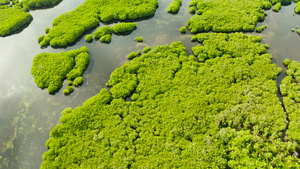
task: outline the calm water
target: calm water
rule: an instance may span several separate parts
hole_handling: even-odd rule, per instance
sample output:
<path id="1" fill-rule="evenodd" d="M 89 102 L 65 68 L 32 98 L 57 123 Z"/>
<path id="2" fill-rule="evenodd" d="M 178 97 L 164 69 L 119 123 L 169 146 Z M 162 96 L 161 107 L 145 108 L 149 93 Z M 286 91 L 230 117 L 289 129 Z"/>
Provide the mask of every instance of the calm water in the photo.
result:
<path id="1" fill-rule="evenodd" d="M 51 23 L 54 18 L 62 13 L 73 9 L 84 2 L 84 0 L 65 0 L 53 9 L 30 11 L 34 19 L 30 25 L 20 33 L 4 38 L 0 38 L 0 100 L 0 169 L 5 168 L 39 168 L 42 161 L 41 155 L 46 151 L 45 143 L 49 136 L 50 130 L 59 122 L 60 112 L 68 107 L 75 108 L 104 88 L 112 71 L 121 66 L 128 61 L 126 57 L 130 52 L 140 50 L 147 46 L 165 45 L 175 41 L 182 41 L 188 49 L 188 54 L 191 54 L 191 47 L 197 44 L 190 41 L 192 35 L 188 33 L 183 35 L 179 33 L 180 27 L 185 25 L 186 21 L 192 16 L 189 13 L 188 5 L 189 1 L 184 1 L 182 7 L 177 15 L 171 15 L 166 12 L 169 4 L 174 0 L 158 0 L 160 5 L 154 17 L 150 19 L 138 22 L 137 21 L 138 29 L 128 36 L 113 36 L 111 44 L 101 44 L 98 40 L 91 43 L 86 43 L 84 38 L 77 42 L 74 46 L 63 49 L 54 49 L 50 47 L 42 50 L 36 40 L 44 31 L 46 27 L 51 27 Z M 53 52 L 68 51 L 79 47 L 86 46 L 89 48 L 91 59 L 89 66 L 83 76 L 84 80 L 84 84 L 78 88 L 69 96 L 65 96 L 61 90 L 54 95 L 49 95 L 47 90 L 39 89 L 36 85 L 30 72 L 33 58 L 38 54 L 42 52 Z M 300 24 L 300 19 L 298 15 L 293 16 L 294 4 L 283 8 L 278 14 L 268 10 L 269 14 L 264 22 L 257 26 L 268 24 L 268 28 L 260 34 L 263 38 L 263 42 L 270 45 L 269 53 L 273 55 L 274 61 L 278 66 L 283 67 L 282 62 L 285 57 L 300 61 L 297 44 L 300 42 L 300 37 L 294 32 L 290 30 Z M 144 37 L 144 43 L 135 43 L 134 38 L 140 36 Z M 65 80 L 62 90 L 67 85 Z M 279 79 L 283 77 L 282 73 Z M 100 26 L 104 26 L 101 22 Z"/>

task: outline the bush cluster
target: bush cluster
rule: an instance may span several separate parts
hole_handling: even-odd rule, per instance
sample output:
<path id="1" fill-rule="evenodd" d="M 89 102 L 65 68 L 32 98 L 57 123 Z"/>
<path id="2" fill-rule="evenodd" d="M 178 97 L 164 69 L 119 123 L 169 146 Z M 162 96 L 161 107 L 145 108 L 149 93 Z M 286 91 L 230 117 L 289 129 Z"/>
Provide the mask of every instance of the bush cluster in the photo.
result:
<path id="1" fill-rule="evenodd" d="M 212 1 L 200 0 L 192 0 L 190 3 L 190 8 L 197 8 L 197 14 L 192 17 L 189 21 L 187 21 L 186 25 L 191 31 L 191 33 L 206 32 L 212 31 L 217 32 L 225 32 L 223 33 L 246 31 L 254 31 L 258 21 L 263 21 L 265 18 L 265 13 L 263 9 L 269 9 L 273 6 L 269 0 L 254 0 L 250 1 L 246 0 L 235 0 L 231 1 L 225 0 Z"/>
<path id="2" fill-rule="evenodd" d="M 53 6 L 58 4 L 63 0 L 22 0 L 21 3 L 21 7 L 22 5 L 24 9 L 25 8 L 27 7 L 31 9 L 46 8 L 44 7 Z"/>
<path id="3" fill-rule="evenodd" d="M 65 94 L 69 94 L 73 92 L 74 90 L 75 89 L 71 86 L 67 86 L 65 90 L 63 90 L 64 95 Z"/>
<path id="4" fill-rule="evenodd" d="M 128 59 L 132 59 L 138 56 L 139 55 L 135 52 L 131 52 L 127 57 Z"/>
<path id="5" fill-rule="evenodd" d="M 182 0 L 173 0 L 175 1 L 171 2 L 168 8 L 168 12 L 171 13 L 178 13 L 179 10 L 181 5 L 182 5 Z"/>
<path id="6" fill-rule="evenodd" d="M 283 96 L 283 101 L 286 111 L 289 115 L 289 127 L 286 133 L 286 135 L 290 138 L 296 140 L 299 144 L 300 138 L 300 133 L 299 135 L 300 125 L 299 123 L 300 119 L 300 110 L 299 106 L 300 100 L 300 88 L 299 84 L 300 80 L 300 63 L 296 61 L 292 61 L 288 59 L 285 59 L 283 64 L 287 66 L 286 76 L 287 75 L 281 82 L 280 87 L 280 91 Z"/>
<path id="7" fill-rule="evenodd" d="M 182 33 L 186 33 L 186 27 L 184 26 L 180 28 L 180 32 Z"/>
<path id="8" fill-rule="evenodd" d="M 143 51 L 145 53 L 149 53 L 147 52 L 151 51 L 151 48 L 152 47 L 148 46 L 144 48 Z"/>
<path id="9" fill-rule="evenodd" d="M 134 40 L 137 42 L 143 42 L 143 37 L 136 37 Z"/>
<path id="10" fill-rule="evenodd" d="M 98 25 L 100 20 L 104 22 L 108 22 L 114 20 L 134 20 L 152 16 L 154 15 L 158 4 L 157 0 L 146 0 L 148 1 L 141 0 L 135 1 L 137 0 L 86 0 L 83 4 L 79 6 L 75 9 L 69 12 L 67 12 L 54 19 L 52 23 L 53 28 L 51 28 L 49 32 L 45 37 L 40 43 L 40 46 L 45 46 L 50 45 L 56 47 L 63 47 L 73 42 L 82 35 L 85 31 L 90 30 Z M 106 43 L 108 39 L 108 35 L 105 39 Z"/>
<path id="11" fill-rule="evenodd" d="M 295 13 L 299 14 L 300 12 L 300 1 L 296 3 L 294 10 Z"/>
<path id="12" fill-rule="evenodd" d="M 277 2 L 274 6 L 272 10 L 276 12 L 278 12 L 281 8 L 281 2 Z"/>
<path id="13" fill-rule="evenodd" d="M 79 49 L 72 50 L 68 52 L 54 53 L 43 53 L 39 54 L 34 58 L 33 63 L 31 70 L 35 82 L 39 88 L 47 88 L 49 93 L 53 93 L 62 87 L 62 81 L 67 77 L 70 81 L 74 79 L 77 81 L 76 78 L 81 76 L 86 68 L 89 62 L 89 57 L 88 50 L 85 46 Z M 75 85 L 75 80 L 74 83 Z"/>
<path id="14" fill-rule="evenodd" d="M 93 36 L 91 34 L 87 34 L 89 35 L 86 35 L 85 39 L 87 42 L 91 42 L 93 40 Z"/>

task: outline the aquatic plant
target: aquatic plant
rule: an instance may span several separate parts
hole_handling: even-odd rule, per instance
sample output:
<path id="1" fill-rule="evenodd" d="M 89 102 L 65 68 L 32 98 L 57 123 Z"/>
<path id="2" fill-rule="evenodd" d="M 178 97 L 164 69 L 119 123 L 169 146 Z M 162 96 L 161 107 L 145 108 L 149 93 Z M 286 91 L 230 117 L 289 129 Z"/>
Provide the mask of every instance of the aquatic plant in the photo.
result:
<path id="1" fill-rule="evenodd" d="M 204 34 L 201 43 L 208 49 L 206 53 L 217 53 L 219 49 L 212 46 L 217 45 L 222 49 L 223 54 L 217 57 L 211 58 L 202 63 L 198 63 L 194 56 L 187 56 L 186 49 L 181 42 L 176 42 L 169 45 L 157 46 L 147 53 L 126 63 L 111 74 L 108 84 L 110 91 L 103 89 L 96 95 L 75 109 L 69 108 L 63 111 L 60 120 L 61 124 L 57 124 L 50 132 L 50 139 L 45 143 L 49 150 L 43 154 L 43 162 L 41 168 L 97 168 L 174 168 L 178 167 L 187 168 L 298 168 L 297 157 L 292 155 L 298 146 L 294 140 L 289 139 L 283 142 L 280 138 L 286 126 L 286 114 L 277 96 L 276 78 L 281 69 L 271 62 L 271 58 L 269 54 L 258 52 L 265 46 L 259 43 L 260 38 L 241 34 Z M 209 41 L 216 41 L 221 40 L 220 44 L 213 44 Z M 132 95 L 132 101 L 124 101 Z M 242 48 L 248 44 L 250 48 Z"/>
<path id="2" fill-rule="evenodd" d="M 49 34 L 50 28 L 46 28 L 45 31 L 46 35 L 48 32 Z"/>
<path id="3" fill-rule="evenodd" d="M 30 7 L 28 8 L 33 9 L 44 8 L 48 6 L 53 6 L 58 4 L 63 0 L 22 0 L 21 2 L 21 6 L 25 7 L 23 8 Z"/>
<path id="4" fill-rule="evenodd" d="M 299 14 L 300 12 L 300 1 L 296 3 L 294 10 L 295 13 Z"/>
<path id="5" fill-rule="evenodd" d="M 190 13 L 193 13 L 193 15 L 196 11 L 196 7 L 195 6 L 191 6 L 189 9 Z"/>
<path id="6" fill-rule="evenodd" d="M 105 35 L 100 38 L 100 42 L 105 43 L 110 43 L 111 41 L 111 39 L 112 35 L 110 34 L 106 34 L 108 35 Z"/>
<path id="7" fill-rule="evenodd" d="M 87 34 L 89 35 L 86 35 L 85 39 L 87 42 L 91 42 L 93 40 L 93 36 L 91 34 Z"/>
<path id="8" fill-rule="evenodd" d="M 88 50 L 85 46 L 80 49 L 77 49 L 66 52 L 54 53 L 43 53 L 39 54 L 34 58 L 33 63 L 31 70 L 35 82 L 39 88 L 47 88 L 49 93 L 53 93 L 62 87 L 62 81 L 67 77 L 70 81 L 82 75 L 87 66 L 89 62 L 89 57 Z"/>
<path id="9" fill-rule="evenodd" d="M 132 59 L 138 56 L 139 55 L 135 52 L 131 52 L 127 57 L 127 59 Z"/>
<path id="10" fill-rule="evenodd" d="M 73 81 L 69 80 L 67 83 L 68 86 L 71 86 L 73 83 Z"/>
<path id="11" fill-rule="evenodd" d="M 182 5 L 182 0 L 173 0 L 175 1 L 171 2 L 168 8 L 168 12 L 171 13 L 178 13 L 179 10 L 181 5 Z"/>
<path id="12" fill-rule="evenodd" d="M 144 48 L 143 51 L 144 53 L 148 53 L 151 49 L 151 48 L 152 47 L 148 46 Z"/>
<path id="13" fill-rule="evenodd" d="M 137 42 L 143 42 L 143 37 L 136 37 L 134 40 Z"/>
<path id="14" fill-rule="evenodd" d="M 1 15 L 0 20 L 0 36 L 6 36 L 10 35 L 14 32 L 21 29 L 25 26 L 29 24 L 32 20 L 32 16 L 28 13 L 27 13 L 22 10 L 18 8 L 7 7 L 9 8 L 1 9 L 0 10 Z"/>
<path id="15" fill-rule="evenodd" d="M 113 33 L 116 34 L 120 34 L 124 33 L 131 32 L 137 28 L 137 24 L 135 23 L 121 23 L 117 24 L 113 26 L 112 27 Z"/>
<path id="16" fill-rule="evenodd" d="M 74 90 L 75 89 L 71 86 L 67 86 L 65 90 L 63 90 L 64 95 L 65 94 L 69 94 L 73 92 Z"/>
<path id="17" fill-rule="evenodd" d="M 299 144 L 300 138 L 299 132 L 300 128 L 299 122 L 300 118 L 300 110 L 298 105 L 300 102 L 300 88 L 299 84 L 300 80 L 300 63 L 296 61 L 292 61 L 289 59 L 285 59 L 283 63 L 286 65 L 287 69 L 286 73 L 287 75 L 281 82 L 280 87 L 280 91 L 283 96 L 283 101 L 287 114 L 288 112 L 289 118 L 289 126 L 287 131 L 286 134 L 289 138 L 294 140 L 298 142 Z"/>
<path id="18" fill-rule="evenodd" d="M 191 31 L 191 33 L 206 32 L 210 31 L 219 32 L 231 32 L 250 31 L 254 31 L 258 21 L 263 21 L 265 18 L 265 13 L 263 9 L 271 9 L 272 5 L 269 0 L 254 0 L 250 1 L 246 0 L 234 0 L 230 1 L 226 0 L 220 0 L 216 1 L 212 0 L 193 0 L 189 3 L 191 7 L 197 7 L 197 14 L 193 16 L 189 21 L 187 21 L 186 25 Z"/>
<path id="19" fill-rule="evenodd" d="M 138 50 L 137 53 L 139 55 L 141 55 L 141 50 Z"/>
<path id="20" fill-rule="evenodd" d="M 149 17 L 154 15 L 158 4 L 157 0 L 128 0 L 86 0 L 83 4 L 79 6 L 75 9 L 69 12 L 64 13 L 53 20 L 52 24 L 53 28 L 51 28 L 49 32 L 46 36 L 44 40 L 40 42 L 41 46 L 45 46 L 49 45 L 57 47 L 63 47 L 73 42 L 77 39 L 84 34 L 84 32 L 92 29 L 99 25 L 100 20 L 104 22 L 108 22 L 114 20 L 118 20 L 122 21 L 127 20 L 134 20 Z"/>
<path id="21" fill-rule="evenodd" d="M 274 6 L 272 10 L 276 12 L 278 12 L 281 8 L 281 2 L 277 2 Z"/>

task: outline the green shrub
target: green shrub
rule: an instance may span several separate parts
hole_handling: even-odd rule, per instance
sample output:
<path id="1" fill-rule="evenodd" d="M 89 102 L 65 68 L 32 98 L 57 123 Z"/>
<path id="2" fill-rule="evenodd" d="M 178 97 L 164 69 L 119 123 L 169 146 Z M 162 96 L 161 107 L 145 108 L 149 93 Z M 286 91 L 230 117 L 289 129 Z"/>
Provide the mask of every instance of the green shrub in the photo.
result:
<path id="1" fill-rule="evenodd" d="M 168 12 L 171 13 L 178 13 L 179 10 L 181 5 L 182 5 L 182 0 L 173 0 L 175 1 L 171 2 L 168 8 Z"/>
<path id="2" fill-rule="evenodd" d="M 12 34 L 13 32 L 24 28 L 24 26 L 29 24 L 32 20 L 32 16 L 28 13 L 27 13 L 20 9 L 8 7 L 9 8 L 1 9 L 0 10 L 1 15 L 0 24 L 0 36 L 7 36 Z"/>
<path id="3" fill-rule="evenodd" d="M 93 36 L 91 34 L 87 34 L 89 35 L 86 35 L 85 39 L 87 42 L 91 42 L 93 40 Z"/>
<path id="4" fill-rule="evenodd" d="M 297 32 L 300 36 L 300 30 L 297 30 Z"/>
<path id="5" fill-rule="evenodd" d="M 296 30 L 293 28 L 290 30 L 293 32 Z"/>
<path id="6" fill-rule="evenodd" d="M 286 58 L 283 62 L 285 66 L 288 66 L 291 62 L 291 60 Z"/>
<path id="7" fill-rule="evenodd" d="M 128 59 L 132 59 L 138 56 L 139 55 L 135 52 L 131 52 L 127 57 Z"/>
<path id="8" fill-rule="evenodd" d="M 24 7 L 28 7 L 32 9 L 36 9 L 43 8 L 50 6 L 53 6 L 58 4 L 63 0 L 23 0 L 21 1 L 23 6 Z"/>
<path id="9" fill-rule="evenodd" d="M 49 27 L 45 29 L 45 32 L 46 34 L 49 33 L 50 29 Z"/>
<path id="10" fill-rule="evenodd" d="M 71 86 L 73 83 L 73 81 L 69 80 L 67 83 L 68 86 Z"/>
<path id="11" fill-rule="evenodd" d="M 117 24 L 113 26 L 112 25 L 112 29 L 115 34 L 121 34 L 125 33 L 130 32 L 130 33 L 137 28 L 137 24 L 135 23 L 119 23 L 121 24 Z"/>
<path id="12" fill-rule="evenodd" d="M 191 6 L 189 9 L 189 12 L 194 14 L 196 11 L 196 7 L 195 6 Z"/>
<path id="13" fill-rule="evenodd" d="M 45 37 L 46 36 L 42 35 L 38 38 L 38 43 L 40 43 Z"/>
<path id="14" fill-rule="evenodd" d="M 110 34 L 109 34 L 102 36 L 100 39 L 100 41 L 103 43 L 110 43 L 111 41 L 111 39 L 112 35 Z"/>
<path id="15" fill-rule="evenodd" d="M 180 32 L 182 33 L 186 33 L 186 26 L 185 28 L 184 26 L 180 28 Z"/>
<path id="16" fill-rule="evenodd" d="M 274 6 L 272 10 L 276 12 L 278 12 L 281 8 L 281 2 L 277 2 Z"/>
<path id="17" fill-rule="evenodd" d="M 73 92 L 74 90 L 75 89 L 71 86 L 67 86 L 65 90 L 63 90 L 64 95 L 65 94 L 69 94 Z"/>
<path id="18" fill-rule="evenodd" d="M 267 27 L 265 26 L 261 26 L 257 28 L 256 31 L 256 32 L 260 33 Z"/>
<path id="19" fill-rule="evenodd" d="M 74 86 L 78 86 L 82 85 L 83 81 L 83 78 L 81 77 L 76 77 L 74 81 Z"/>
<path id="20" fill-rule="evenodd" d="M 135 40 L 137 42 L 143 42 L 143 37 L 136 37 Z"/>
<path id="21" fill-rule="evenodd" d="M 67 52 L 53 53 L 43 53 L 39 54 L 34 58 L 33 63 L 31 70 L 35 82 L 39 88 L 47 88 L 49 93 L 52 93 L 56 91 L 61 88 L 63 80 L 67 77 L 70 81 L 82 75 L 87 66 L 89 62 L 89 57 L 88 50 L 85 46 L 80 49 L 75 49 Z"/>
<path id="22" fill-rule="evenodd" d="M 151 48 L 152 47 L 148 46 L 144 48 L 143 51 L 144 53 L 148 53 L 151 49 Z"/>

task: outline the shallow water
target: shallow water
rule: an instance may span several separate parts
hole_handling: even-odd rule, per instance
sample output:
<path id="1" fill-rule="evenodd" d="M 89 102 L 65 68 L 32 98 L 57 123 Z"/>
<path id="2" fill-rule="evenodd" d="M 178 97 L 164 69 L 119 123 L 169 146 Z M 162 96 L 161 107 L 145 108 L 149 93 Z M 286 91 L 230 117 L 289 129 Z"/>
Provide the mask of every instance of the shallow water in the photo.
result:
<path id="1" fill-rule="evenodd" d="M 87 44 L 83 38 L 74 45 L 63 49 L 54 49 L 50 47 L 42 50 L 36 40 L 44 31 L 46 27 L 50 27 L 53 19 L 62 13 L 73 9 L 77 6 L 84 2 L 84 0 L 70 1 L 72 0 L 65 0 L 52 9 L 31 11 L 34 19 L 30 25 L 20 33 L 0 39 L 0 82 L 0 168 L 39 168 L 42 161 L 41 155 L 46 151 L 45 143 L 49 136 L 50 130 L 59 122 L 60 112 L 68 107 L 75 108 L 104 88 L 112 71 L 121 66 L 129 60 L 125 59 L 130 52 L 140 50 L 147 46 L 165 45 L 175 41 L 182 41 L 187 48 L 188 54 L 192 54 L 191 47 L 198 44 L 190 41 L 191 33 L 181 34 L 179 30 L 191 16 L 188 7 L 189 1 L 183 1 L 183 5 L 177 15 L 167 14 L 168 5 L 174 0 L 159 0 L 159 7 L 154 17 L 137 23 L 138 28 L 128 36 L 119 36 L 113 35 L 111 44 L 103 44 L 98 41 L 94 41 Z M 71 95 L 65 96 L 62 91 L 66 85 L 66 81 L 64 82 L 62 90 L 54 95 L 49 95 L 47 90 L 39 89 L 36 85 L 30 72 L 33 58 L 39 53 L 44 52 L 53 52 L 68 51 L 82 46 L 87 46 L 90 52 L 91 60 L 89 65 L 83 76 L 84 81 L 83 85 L 75 89 Z M 283 67 L 282 62 L 285 57 L 300 61 L 297 44 L 299 44 L 300 38 L 296 32 L 291 32 L 291 29 L 296 27 L 299 23 L 300 19 L 298 15 L 293 16 L 294 3 L 292 5 L 283 7 L 279 13 L 268 11 L 269 14 L 264 22 L 257 25 L 259 26 L 267 24 L 269 27 L 260 34 L 254 33 L 248 33 L 263 36 L 263 42 L 270 45 L 269 53 L 273 55 L 274 61 L 278 66 Z M 144 43 L 135 43 L 134 38 L 140 36 L 144 37 Z M 279 82 L 284 76 L 284 72 L 279 77 Z M 100 26 L 104 26 L 101 22 Z"/>

